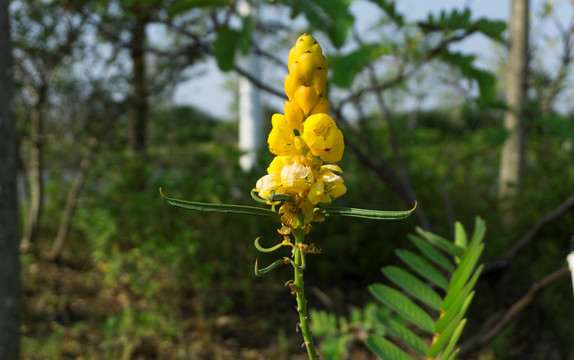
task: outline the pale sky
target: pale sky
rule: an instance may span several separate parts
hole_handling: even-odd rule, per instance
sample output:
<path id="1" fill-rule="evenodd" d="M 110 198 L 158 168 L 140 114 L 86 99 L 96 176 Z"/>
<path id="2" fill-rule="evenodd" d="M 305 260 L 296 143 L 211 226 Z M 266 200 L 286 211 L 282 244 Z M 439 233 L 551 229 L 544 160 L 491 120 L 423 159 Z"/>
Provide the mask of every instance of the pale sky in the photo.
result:
<path id="1" fill-rule="evenodd" d="M 218 69 L 214 61 L 209 61 L 201 67 L 207 74 L 191 80 L 181 85 L 177 90 L 175 96 L 176 103 L 189 103 L 202 110 L 224 119 L 236 118 L 230 112 L 230 106 L 233 96 L 230 90 L 224 88 L 226 80 L 236 75 L 234 73 L 222 74 Z M 510 0 L 397 0 L 397 7 L 400 13 L 404 14 L 410 20 L 425 19 L 430 12 L 437 15 L 443 10 L 464 9 L 467 5 L 471 8 L 473 20 L 484 17 L 494 20 L 507 20 L 510 7 Z M 379 17 L 380 11 L 374 4 L 363 0 L 357 0 L 352 4 L 351 9 L 355 17 L 355 25 L 360 29 L 366 27 Z M 489 40 L 480 35 L 474 35 L 456 47 L 457 50 L 476 54 L 479 61 L 484 62 L 487 57 L 492 56 L 492 46 Z M 555 0 L 558 7 L 558 13 L 566 26 L 573 15 L 573 6 L 569 0 Z M 531 0 L 531 12 L 537 12 L 547 0 Z M 266 95 L 263 93 L 263 101 L 266 102 Z"/>

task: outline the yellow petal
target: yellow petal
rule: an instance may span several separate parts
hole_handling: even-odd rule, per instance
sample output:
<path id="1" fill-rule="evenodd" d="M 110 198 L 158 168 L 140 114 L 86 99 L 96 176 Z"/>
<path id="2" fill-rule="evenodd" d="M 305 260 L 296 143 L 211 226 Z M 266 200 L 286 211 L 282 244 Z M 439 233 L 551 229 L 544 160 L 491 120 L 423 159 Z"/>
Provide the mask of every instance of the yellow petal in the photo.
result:
<path id="1" fill-rule="evenodd" d="M 287 123 L 292 129 L 296 129 L 298 130 L 301 125 L 303 121 L 303 111 L 295 101 L 286 101 L 284 104 L 284 111 Z"/>
<path id="2" fill-rule="evenodd" d="M 328 114 L 329 110 L 329 101 L 325 98 L 321 96 L 318 100 L 316 105 L 314 106 L 310 112 L 310 115 L 322 113 L 324 114 Z"/>
<path id="3" fill-rule="evenodd" d="M 315 88 L 306 86 L 301 86 L 296 89 L 294 95 L 294 99 L 301 108 L 305 116 L 309 114 L 311 109 L 316 105 L 319 96 Z"/>

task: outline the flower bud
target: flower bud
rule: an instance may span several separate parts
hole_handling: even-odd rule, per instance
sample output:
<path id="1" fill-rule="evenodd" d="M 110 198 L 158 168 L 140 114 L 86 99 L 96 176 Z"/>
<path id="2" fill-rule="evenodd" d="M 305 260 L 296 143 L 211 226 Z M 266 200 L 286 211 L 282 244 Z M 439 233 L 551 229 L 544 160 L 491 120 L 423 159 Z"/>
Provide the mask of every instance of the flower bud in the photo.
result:
<path id="1" fill-rule="evenodd" d="M 301 108 L 305 116 L 309 114 L 312 108 L 316 105 L 319 95 L 315 88 L 303 85 L 296 89 L 294 95 L 294 99 Z"/>

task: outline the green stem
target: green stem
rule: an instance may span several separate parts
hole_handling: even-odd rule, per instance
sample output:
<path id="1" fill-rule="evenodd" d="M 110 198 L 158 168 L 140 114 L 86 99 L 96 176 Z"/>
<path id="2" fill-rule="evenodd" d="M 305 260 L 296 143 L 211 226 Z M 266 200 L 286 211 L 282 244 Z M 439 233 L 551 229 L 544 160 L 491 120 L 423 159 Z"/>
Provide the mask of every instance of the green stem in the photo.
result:
<path id="1" fill-rule="evenodd" d="M 304 340 L 304 344 L 306 347 L 310 360 L 315 360 L 319 359 L 313 340 L 309 324 L 309 320 L 307 310 L 307 301 L 305 297 L 303 275 L 303 270 L 302 270 L 294 266 L 294 283 L 296 287 L 296 291 L 297 311 L 299 312 L 300 322 L 299 326 L 301 330 Z M 297 266 L 302 266 L 304 254 L 301 254 L 301 245 L 303 244 L 304 236 L 304 230 L 302 229 L 303 221 L 299 215 L 297 230 L 295 234 L 295 246 L 294 261 Z"/>

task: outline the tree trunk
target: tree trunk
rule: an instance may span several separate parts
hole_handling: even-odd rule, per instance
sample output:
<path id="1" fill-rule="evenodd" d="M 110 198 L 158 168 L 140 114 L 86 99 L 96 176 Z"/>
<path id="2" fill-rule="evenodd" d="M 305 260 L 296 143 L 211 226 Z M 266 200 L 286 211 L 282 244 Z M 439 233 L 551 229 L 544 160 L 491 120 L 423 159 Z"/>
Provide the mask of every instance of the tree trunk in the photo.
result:
<path id="1" fill-rule="evenodd" d="M 149 20 L 147 15 L 143 9 L 139 8 L 134 8 L 135 23 L 132 35 L 131 51 L 130 53 L 132 64 L 132 78 L 131 85 L 132 107 L 132 112 L 130 120 L 129 139 L 130 148 L 134 151 L 140 153 L 145 153 L 146 147 L 146 125 L 148 113 L 148 98 L 146 83 L 146 61 L 145 56 L 146 30 L 146 26 Z"/>
<path id="2" fill-rule="evenodd" d="M 9 1 L 0 1 L 0 55 L 0 359 L 7 360 L 19 360 L 19 350 L 20 346 L 19 337 L 21 293 L 19 249 L 19 218 L 16 183 L 17 161 L 15 121 L 13 109 L 12 56 L 11 50 L 8 9 Z"/>
<path id="3" fill-rule="evenodd" d="M 524 154 L 524 126 L 522 122 L 522 105 L 526 95 L 528 62 L 529 0 L 512 0 L 512 4 L 509 25 L 510 30 L 507 101 L 508 110 L 504 118 L 504 127 L 509 135 L 502 148 L 499 175 L 499 197 L 503 202 L 503 215 L 509 215 L 509 201 L 517 194 L 520 181 L 520 175 Z"/>
<path id="4" fill-rule="evenodd" d="M 46 259 L 50 261 L 57 259 L 60 255 L 66 240 L 77 204 L 80 193 L 86 181 L 88 173 L 96 153 L 99 142 L 96 138 L 91 138 L 89 141 L 89 146 L 87 154 L 81 159 L 77 174 L 73 182 L 68 191 L 65 206 L 62 215 L 57 234 L 50 250 L 46 255 Z"/>
<path id="5" fill-rule="evenodd" d="M 38 97 L 36 105 L 33 110 L 32 117 L 31 137 L 32 145 L 30 151 L 30 157 L 28 163 L 28 169 L 30 188 L 30 201 L 25 231 L 21 246 L 23 251 L 30 251 L 36 242 L 37 235 L 43 207 L 44 188 L 43 175 L 43 114 L 47 88 L 43 84 L 38 91 Z"/>

